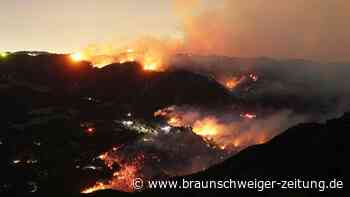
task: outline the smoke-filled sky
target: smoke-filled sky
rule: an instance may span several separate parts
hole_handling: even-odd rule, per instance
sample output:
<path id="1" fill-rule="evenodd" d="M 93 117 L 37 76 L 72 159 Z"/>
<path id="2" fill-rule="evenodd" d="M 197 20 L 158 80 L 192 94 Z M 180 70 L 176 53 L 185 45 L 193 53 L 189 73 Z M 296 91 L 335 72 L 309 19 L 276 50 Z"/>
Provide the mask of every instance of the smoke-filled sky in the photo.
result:
<path id="1" fill-rule="evenodd" d="M 212 54 L 249 57 L 256 56 L 266 56 L 282 58 L 301 58 L 331 61 L 350 61 L 349 53 L 350 49 L 350 0 L 284 0 L 219 0 L 215 1 L 205 0 L 149 0 L 145 1 L 133 0 L 80 0 L 70 1 L 66 0 L 58 1 L 36 0 L 2 0 L 0 8 L 0 22 L 1 26 L 0 50 L 24 50 L 28 49 L 64 52 L 74 51 L 90 44 L 111 42 L 115 45 L 122 45 L 144 36 L 151 36 L 164 39 L 182 39 L 184 44 L 182 49 L 193 53 Z"/>

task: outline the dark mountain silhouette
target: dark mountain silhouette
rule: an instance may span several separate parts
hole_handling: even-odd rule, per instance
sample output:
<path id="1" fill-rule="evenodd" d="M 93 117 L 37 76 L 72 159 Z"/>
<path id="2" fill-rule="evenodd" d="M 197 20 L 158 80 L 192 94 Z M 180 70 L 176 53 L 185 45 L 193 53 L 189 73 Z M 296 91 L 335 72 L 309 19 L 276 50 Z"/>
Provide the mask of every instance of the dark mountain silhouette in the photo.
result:
<path id="1" fill-rule="evenodd" d="M 146 106 L 155 108 L 172 104 L 210 104 L 230 101 L 229 95 L 225 88 L 215 81 L 203 76 L 186 71 L 160 72 L 154 72 L 144 71 L 139 63 L 110 64 L 100 69 L 93 68 L 89 62 L 72 62 L 67 55 L 56 55 L 52 54 L 33 56 L 22 54 L 11 55 L 7 61 L 0 62 L 2 75 L 11 85 L 15 84 L 36 90 L 41 89 L 45 92 L 56 95 L 60 95 L 64 94 L 67 97 L 79 97 L 83 95 L 96 98 L 103 99 L 112 100 L 116 102 L 132 105 L 136 105 L 138 109 Z"/>
<path id="2" fill-rule="evenodd" d="M 1 192 L 7 192 L 13 196 L 86 196 L 78 194 L 82 187 L 95 182 L 95 174 L 87 174 L 75 169 L 77 165 L 91 160 L 92 155 L 95 156 L 116 144 L 134 140 L 138 135 L 125 132 L 115 132 L 115 124 L 113 120 L 123 117 L 129 112 L 135 113 L 137 117 L 146 120 L 151 116 L 156 109 L 171 105 L 206 105 L 214 108 L 221 105 L 225 108 L 225 103 L 250 105 L 257 104 L 261 106 L 266 103 L 279 109 L 289 103 L 291 109 L 324 110 L 334 107 L 320 107 L 318 100 L 312 100 L 333 91 L 333 86 L 326 87 L 326 91 L 316 92 L 314 96 L 304 95 L 299 101 L 289 96 L 311 90 L 313 86 L 304 87 L 304 80 L 308 77 L 301 76 L 299 82 L 292 77 L 280 85 L 276 82 L 280 73 L 270 73 L 273 77 L 261 76 L 262 82 L 253 84 L 252 91 L 238 95 L 239 104 L 234 95 L 230 95 L 225 88 L 210 77 L 189 71 L 178 69 L 165 72 L 147 72 L 137 63 L 112 64 L 100 69 L 95 68 L 88 62 L 74 62 L 66 55 L 61 55 L 40 53 L 33 56 L 23 53 L 9 55 L 6 59 L 0 59 L 0 105 L 1 113 L 0 151 L 2 158 L 0 165 L 1 172 L 0 183 L 0 196 L 7 196 Z M 348 151 L 347 138 L 350 122 L 349 112 L 341 118 L 330 120 L 324 124 L 309 123 L 296 126 L 279 135 L 266 144 L 249 147 L 228 160 L 205 171 L 189 176 L 172 178 L 174 179 L 219 180 L 223 178 L 241 179 L 268 178 L 274 179 L 301 178 L 326 179 L 345 178 L 349 164 L 347 160 Z M 174 191 L 146 191 L 134 194 L 127 194 L 116 191 L 100 191 L 87 196 L 119 196 L 128 195 L 179 196 L 183 195 L 204 196 L 220 196 L 224 194 L 243 196 L 254 196 L 258 195 L 271 196 L 347 196 L 345 190 L 319 193 L 319 192 L 299 190 L 273 191 L 256 194 L 254 191 L 227 191 L 218 192 L 194 190 L 185 192 Z M 86 135 L 80 124 L 91 121 L 98 131 L 94 137 Z M 32 179 L 42 187 L 35 193 L 27 192 L 32 189 Z M 324 105 L 338 103 L 337 97 L 324 100 Z M 285 91 L 299 83 L 301 85 L 289 94 L 284 95 Z M 35 161 L 39 164 L 27 165 L 22 161 Z M 265 93 L 265 87 L 274 91 Z M 262 62 L 270 62 L 270 59 L 263 59 Z M 22 159 L 20 164 L 16 163 L 17 159 Z M 275 84 L 277 88 L 271 88 L 271 84 Z M 339 89 L 336 93 L 341 93 L 343 89 Z M 289 70 L 282 78 L 289 75 Z M 274 98 L 282 93 L 282 97 Z M 315 103 L 311 108 L 309 103 Z"/>
<path id="3" fill-rule="evenodd" d="M 241 180 L 267 179 L 272 180 L 293 180 L 297 178 L 308 180 L 330 180 L 335 179 L 345 181 L 348 176 L 348 170 L 349 162 L 347 156 L 349 153 L 349 146 L 347 142 L 347 133 L 350 128 L 350 113 L 346 113 L 341 118 L 329 120 L 326 124 L 307 123 L 294 126 L 265 144 L 253 146 L 246 149 L 222 163 L 212 167 L 205 171 L 193 175 L 172 179 L 180 182 L 183 178 L 186 180 L 222 180 L 226 179 Z M 196 189 L 179 191 L 173 190 L 149 191 L 133 194 L 129 194 L 112 191 L 101 191 L 86 196 L 102 197 L 117 196 L 196 196 L 231 196 L 235 195 L 242 196 L 266 196 L 270 197 L 285 196 L 347 196 L 350 194 L 344 189 L 320 192 L 316 190 L 285 190 L 281 189 L 271 191 L 259 192 L 252 190 L 211 190 L 207 189 L 201 190 Z"/>

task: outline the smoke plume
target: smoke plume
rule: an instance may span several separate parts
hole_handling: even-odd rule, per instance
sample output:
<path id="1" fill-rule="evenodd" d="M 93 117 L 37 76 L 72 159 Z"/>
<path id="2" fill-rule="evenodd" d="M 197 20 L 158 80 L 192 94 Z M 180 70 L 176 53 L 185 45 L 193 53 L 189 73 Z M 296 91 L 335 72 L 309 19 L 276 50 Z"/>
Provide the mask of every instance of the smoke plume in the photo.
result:
<path id="1" fill-rule="evenodd" d="M 220 0 L 215 2 L 174 0 L 175 13 L 181 18 L 185 37 L 184 42 L 184 49 L 188 52 L 205 55 L 212 54 L 243 57 L 257 57 L 264 56 L 280 58 L 301 58 L 326 61 L 349 61 L 348 50 L 350 47 L 350 40 L 348 36 L 350 33 L 350 27 L 345 20 L 350 17 L 349 9 L 350 3 L 345 0 L 324 1 L 314 0 L 305 1 L 301 0 L 288 1 L 270 0 L 254 0 L 250 1 L 234 0 Z"/>

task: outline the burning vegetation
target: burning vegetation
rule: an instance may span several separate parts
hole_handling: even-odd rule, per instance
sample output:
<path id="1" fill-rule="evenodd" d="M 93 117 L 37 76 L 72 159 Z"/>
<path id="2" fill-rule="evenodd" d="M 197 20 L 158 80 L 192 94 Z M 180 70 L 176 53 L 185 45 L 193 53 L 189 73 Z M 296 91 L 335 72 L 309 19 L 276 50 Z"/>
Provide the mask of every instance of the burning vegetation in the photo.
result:
<path id="1" fill-rule="evenodd" d="M 110 44 L 98 44 L 90 45 L 86 47 L 79 52 L 71 54 L 71 59 L 74 61 L 79 61 L 83 60 L 90 61 L 96 67 L 100 68 L 113 63 L 119 63 L 121 64 L 129 62 L 137 62 L 143 65 L 144 70 L 149 71 L 164 71 L 169 65 L 170 57 L 175 55 L 177 53 L 182 41 L 178 39 L 164 40 L 157 39 L 149 37 L 144 37 L 128 44 L 127 47 L 116 47 Z"/>
<path id="2" fill-rule="evenodd" d="M 134 179 L 141 177 L 140 172 L 144 158 L 142 154 L 137 155 L 134 159 L 127 161 L 119 156 L 116 149 L 112 149 L 112 151 L 99 155 L 98 159 L 102 160 L 109 169 L 114 171 L 112 177 L 108 181 L 104 182 L 99 181 L 94 185 L 81 191 L 81 193 L 91 193 L 99 190 L 112 189 L 116 189 L 127 192 L 131 192 L 134 191 L 132 185 Z"/>
<path id="3" fill-rule="evenodd" d="M 230 77 L 217 77 L 219 78 L 218 81 L 219 82 L 224 86 L 230 91 L 234 91 L 236 88 L 244 83 L 249 82 L 256 82 L 260 79 L 259 78 L 256 74 L 250 73 L 246 75 L 245 75 Z"/>
<path id="4" fill-rule="evenodd" d="M 261 97 L 275 105 L 274 99 L 281 97 L 269 97 L 265 94 L 293 91 L 299 85 L 293 83 L 294 77 L 290 80 L 285 81 L 290 73 L 283 75 L 278 83 L 273 81 L 280 78 L 281 72 L 272 77 L 256 69 L 231 72 L 231 78 L 217 82 L 207 75 L 193 72 L 155 72 L 148 76 L 148 72 L 133 72 L 125 71 L 118 73 L 108 68 L 128 65 L 113 64 L 104 69 L 95 69 L 91 67 L 86 67 L 88 74 L 77 77 L 72 76 L 70 83 L 56 82 L 58 87 L 63 84 L 70 87 L 73 83 L 76 90 L 68 88 L 65 92 L 65 86 L 55 89 L 55 93 L 65 96 L 74 93 L 73 105 L 66 109 L 54 110 L 39 110 L 39 113 L 22 113 L 33 114 L 24 124 L 9 121 L 12 130 L 23 130 L 28 127 L 34 130 L 42 128 L 42 133 L 47 134 L 47 127 L 55 131 L 39 140 L 35 138 L 34 149 L 50 146 L 56 140 L 60 141 L 51 148 L 74 145 L 72 154 L 68 154 L 64 151 L 55 151 L 62 154 L 55 160 L 47 153 L 48 158 L 44 159 L 34 154 L 27 157 L 13 156 L 9 161 L 12 167 L 31 166 L 39 166 L 47 160 L 62 161 L 62 166 L 67 166 L 65 161 L 72 161 L 69 166 L 81 171 L 90 183 L 79 188 L 82 193 L 89 193 L 100 190 L 111 189 L 132 192 L 131 181 L 136 177 L 141 177 L 146 180 L 154 178 L 163 178 L 186 175 L 204 170 L 215 164 L 219 163 L 243 149 L 252 145 L 264 143 L 287 128 L 304 121 L 308 118 L 293 112 L 293 106 L 278 102 L 278 106 L 271 105 L 266 107 L 264 102 L 259 103 Z M 122 58 L 110 61 L 138 61 L 137 49 L 125 49 Z M 219 90 L 217 94 L 220 99 L 223 94 L 233 99 L 228 103 L 206 97 L 210 89 Z M 84 54 L 72 54 L 71 61 L 67 61 L 67 56 L 58 56 L 69 63 L 66 67 L 78 65 L 74 62 L 82 61 L 88 56 Z M 162 70 L 163 58 L 149 58 L 149 69 Z M 32 84 L 15 82 L 15 76 L 5 76 L 1 79 L 10 85 L 27 87 Z M 169 93 L 176 92 L 174 97 L 163 99 L 165 97 L 148 97 L 144 95 L 164 94 L 169 89 Z M 190 90 L 201 92 L 205 100 L 210 102 L 198 102 L 199 97 L 187 95 Z M 135 89 L 128 86 L 118 89 L 113 89 L 117 84 L 132 84 L 125 81 L 133 82 L 137 80 L 140 84 L 135 85 Z M 173 91 L 176 86 L 181 90 L 186 88 L 188 83 L 179 83 L 188 79 L 195 85 L 185 91 Z M 8 139 L 1 137 L 0 146 L 6 146 Z M 235 94 L 227 94 L 227 90 L 221 86 L 225 85 Z M 118 95 L 125 92 L 130 93 L 123 99 Z M 110 91 L 100 90 L 101 85 L 107 88 L 111 86 Z M 302 85 L 296 92 L 307 92 Z M 161 83 L 164 88 L 159 91 L 156 83 Z M 155 53 L 149 53 L 150 57 L 162 57 Z M 147 99 L 154 101 L 148 109 Z M 147 84 L 138 79 L 146 76 Z M 44 97 L 40 102 L 40 107 L 48 98 Z M 42 77 L 47 70 L 34 76 Z M 106 72 L 111 80 L 103 81 L 106 77 Z M 51 74 L 59 73 L 55 67 Z M 227 73 L 218 75 L 214 72 L 212 76 L 223 76 Z M 99 178 L 91 180 L 91 174 Z M 187 97 L 194 97 L 188 103 Z M 8 60 L 16 56 L 10 54 Z M 46 118 L 52 115 L 53 121 Z M 29 56 L 37 59 L 41 56 Z M 77 155 L 73 161 L 71 155 Z M 301 106 L 308 106 L 303 101 Z M 100 58 L 109 62 L 108 58 Z M 90 88 L 96 81 L 97 85 Z M 12 102 L 12 96 L 7 100 Z M 67 76 L 65 73 L 58 76 Z M 81 99 L 76 99 L 75 94 Z M 9 88 L 6 83 L 5 89 Z M 156 110 L 161 107 L 170 106 Z M 98 80 L 94 81 L 95 76 Z"/>
<path id="5" fill-rule="evenodd" d="M 291 112 L 287 111 L 281 111 L 264 117 L 258 118 L 256 114 L 236 111 L 226 112 L 215 112 L 201 108 L 190 106 L 172 106 L 158 110 L 154 114 L 154 120 L 150 122 L 139 120 L 128 113 L 127 118 L 113 121 L 126 131 L 123 132 L 135 132 L 141 135 L 139 139 L 131 143 L 112 148 L 108 151 L 98 156 L 97 159 L 103 161 L 107 169 L 113 172 L 110 178 L 103 181 L 99 180 L 93 186 L 83 189 L 81 193 L 89 193 L 100 190 L 109 189 L 114 189 L 128 192 L 132 192 L 132 180 L 137 177 L 140 177 L 147 180 L 156 177 L 164 177 L 185 175 L 204 170 L 213 165 L 249 146 L 263 143 L 270 139 L 283 129 L 295 123 L 302 121 L 303 117 L 291 117 Z"/>
<path id="6" fill-rule="evenodd" d="M 232 91 L 241 83 L 245 80 L 245 77 L 243 76 L 241 77 L 235 77 L 229 78 L 223 81 L 223 84 L 231 91 Z"/>
<path id="7" fill-rule="evenodd" d="M 116 62 L 122 64 L 129 62 L 138 62 L 142 65 L 144 70 L 147 71 L 162 71 L 164 68 L 164 66 L 162 58 L 160 55 L 153 53 L 143 53 L 132 49 L 128 49 L 124 52 L 121 52 L 118 54 L 114 56 L 100 56 L 96 57 L 92 56 L 92 57 L 88 55 L 83 52 L 79 52 L 71 54 L 70 56 L 72 60 L 72 61 L 77 62 L 84 60 L 90 61 L 95 65 L 93 66 L 98 67 L 100 68 L 105 66 Z"/>
<path id="8" fill-rule="evenodd" d="M 180 107 L 172 106 L 167 108 L 159 110 L 154 113 L 154 117 L 161 117 L 166 119 L 168 124 L 174 127 L 190 127 L 194 133 L 202 137 L 205 141 L 214 143 L 215 145 L 231 152 L 235 152 L 245 147 L 255 144 L 263 143 L 274 135 L 270 131 L 254 130 L 255 124 L 252 122 L 241 121 L 236 118 L 232 118 L 232 120 L 222 120 L 227 119 L 221 115 L 215 114 L 204 115 L 200 110 L 194 109 L 186 109 L 186 107 Z M 256 115 L 251 113 L 244 113 L 239 116 L 245 119 L 252 119 L 256 118 Z"/>

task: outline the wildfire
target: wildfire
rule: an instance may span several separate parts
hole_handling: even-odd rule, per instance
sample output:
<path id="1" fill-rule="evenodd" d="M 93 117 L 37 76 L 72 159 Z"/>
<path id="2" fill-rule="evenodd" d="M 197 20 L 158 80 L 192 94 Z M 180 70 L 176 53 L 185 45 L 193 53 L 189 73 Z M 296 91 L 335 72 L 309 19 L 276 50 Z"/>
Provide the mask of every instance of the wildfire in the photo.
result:
<path id="1" fill-rule="evenodd" d="M 118 55 L 119 63 L 122 64 L 128 62 L 132 62 L 137 61 L 137 57 L 138 55 L 135 51 L 135 50 L 128 48 L 130 49 L 126 49 L 126 51 L 121 53 Z"/>
<path id="2" fill-rule="evenodd" d="M 78 62 L 82 60 L 86 60 L 91 62 L 94 66 L 100 68 L 113 63 L 118 63 L 123 64 L 129 62 L 139 62 L 143 66 L 144 70 L 149 71 L 160 71 L 164 70 L 164 65 L 165 61 L 168 56 L 168 52 L 164 49 L 167 47 L 156 46 L 158 45 L 152 41 L 146 42 L 146 44 L 142 42 L 134 44 L 130 44 L 131 47 L 123 48 L 120 49 L 114 48 L 109 45 L 96 45 L 85 48 L 82 52 L 71 54 L 72 61 Z"/>
<path id="3" fill-rule="evenodd" d="M 197 134 L 198 135 L 208 138 L 211 138 L 219 133 L 223 128 L 222 126 L 218 124 L 217 120 L 213 117 L 207 117 L 202 120 L 199 120 L 194 123 L 193 128 L 193 132 Z"/>
<path id="4" fill-rule="evenodd" d="M 166 108 L 158 110 L 159 111 L 154 112 L 154 117 L 165 117 L 167 118 L 167 122 L 170 126 L 175 127 L 184 127 L 189 126 L 184 122 L 183 121 L 179 115 L 171 113 L 174 111 L 175 111 L 175 106 L 171 106 Z"/>
<path id="5" fill-rule="evenodd" d="M 107 185 L 101 182 L 97 182 L 95 185 L 80 192 L 84 194 L 92 193 L 97 191 L 102 190 L 110 189 L 110 187 L 107 183 Z"/>
<path id="6" fill-rule="evenodd" d="M 149 64 L 144 64 L 144 70 L 155 71 L 156 71 L 158 67 L 156 63 L 147 63 Z"/>
<path id="7" fill-rule="evenodd" d="M 240 76 L 242 77 L 236 77 L 226 78 L 219 80 L 218 81 L 228 89 L 231 91 L 232 91 L 240 84 L 246 81 L 247 79 L 253 81 L 253 82 L 257 82 L 259 79 L 260 78 L 256 75 L 252 73 L 249 73 L 251 74 Z"/>
<path id="8" fill-rule="evenodd" d="M 149 55 L 149 54 L 147 55 L 143 58 L 142 63 L 144 70 L 151 71 L 156 71 L 161 70 L 161 62 L 160 58 L 153 54 L 154 55 Z"/>
<path id="9" fill-rule="evenodd" d="M 243 76 L 241 77 L 234 77 L 224 80 L 223 85 L 227 86 L 225 87 L 227 88 L 231 91 L 235 89 L 239 84 L 243 82 L 246 78 L 247 77 Z"/>
<path id="10" fill-rule="evenodd" d="M 144 155 L 140 154 L 131 161 L 125 161 L 121 158 L 119 158 L 118 154 L 114 148 L 112 153 L 107 152 L 97 157 L 102 160 L 109 169 L 113 170 L 113 165 L 117 163 L 120 167 L 119 171 L 114 172 L 110 180 L 103 182 L 98 182 L 92 186 L 80 192 L 85 194 L 94 192 L 99 190 L 112 189 L 116 189 L 121 191 L 130 192 L 134 191 L 133 184 L 133 180 L 140 177 L 140 172 L 142 164 L 144 159 Z"/>
<path id="11" fill-rule="evenodd" d="M 204 115 L 198 110 L 194 109 L 190 109 L 187 107 L 182 107 L 172 106 L 156 111 L 154 114 L 155 117 L 160 117 L 164 118 L 170 126 L 177 127 L 187 127 L 192 128 L 192 131 L 203 139 L 209 145 L 228 152 L 241 150 L 241 149 L 254 144 L 260 144 L 271 138 L 272 136 L 267 129 L 263 130 L 261 129 L 267 126 L 265 120 L 256 120 L 256 122 L 238 120 L 228 121 L 226 116 L 222 118 L 220 114 Z M 240 113 L 240 117 L 244 119 L 251 120 L 255 119 L 257 115 L 253 113 Z"/>
<path id="12" fill-rule="evenodd" d="M 184 124 L 181 120 L 181 119 L 177 117 L 173 117 L 169 119 L 167 123 L 172 126 L 175 127 L 183 127 L 184 125 Z"/>
<path id="13" fill-rule="evenodd" d="M 126 50 L 118 55 L 118 62 L 121 64 L 129 62 L 138 62 L 142 65 L 144 70 L 149 71 L 158 71 L 162 70 L 161 68 L 162 62 L 161 58 L 155 54 L 151 53 L 145 54 L 136 50 L 130 48 Z"/>
<path id="14" fill-rule="evenodd" d="M 74 53 L 70 55 L 70 57 L 73 61 L 78 62 L 83 60 L 84 58 L 84 57 L 83 53 L 79 52 L 75 53 Z"/>
<path id="15" fill-rule="evenodd" d="M 140 169 L 139 168 L 139 163 L 134 161 L 129 164 L 124 165 L 120 170 L 114 173 L 113 172 L 113 177 L 109 184 L 111 186 L 110 187 L 119 189 L 123 191 L 130 192 L 134 191 L 134 189 L 132 185 L 134 180 L 139 177 L 138 173 Z"/>

